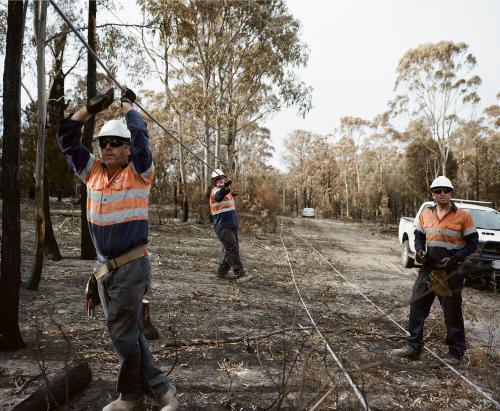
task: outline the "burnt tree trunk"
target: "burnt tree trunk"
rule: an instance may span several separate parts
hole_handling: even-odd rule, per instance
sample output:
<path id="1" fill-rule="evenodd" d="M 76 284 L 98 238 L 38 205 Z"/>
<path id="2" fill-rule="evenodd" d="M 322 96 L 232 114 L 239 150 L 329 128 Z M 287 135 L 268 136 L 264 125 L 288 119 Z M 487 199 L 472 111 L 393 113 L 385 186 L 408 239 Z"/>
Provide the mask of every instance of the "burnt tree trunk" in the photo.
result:
<path id="1" fill-rule="evenodd" d="M 96 252 L 91 239 L 87 218 L 87 190 L 82 185 L 81 196 L 81 258 L 85 260 L 96 259 Z M 87 100 L 93 97 L 97 94 L 96 87 L 96 61 L 92 54 L 88 51 L 87 56 L 88 62 L 87 85 Z M 92 50 L 96 50 L 96 1 L 89 1 L 88 30 L 88 43 Z M 92 141 L 95 125 L 95 114 L 85 123 L 82 139 L 82 144 L 88 148 L 92 153 Z"/>
<path id="2" fill-rule="evenodd" d="M 55 145 L 57 130 L 61 121 L 64 116 L 64 111 L 67 106 L 64 100 L 64 81 L 65 77 L 62 71 L 62 57 L 63 51 L 58 51 L 58 56 L 60 52 L 60 58 L 55 58 L 54 67 L 55 76 L 49 94 L 49 100 L 47 106 L 48 129 L 47 130 L 47 148 Z M 49 194 L 50 192 L 48 175 L 51 170 L 47 168 L 47 155 L 45 161 L 45 190 L 43 198 L 43 210 L 45 218 L 45 254 L 50 260 L 57 261 L 62 259 L 61 253 L 59 249 L 52 225 L 52 220 L 50 216 L 50 209 Z M 65 38 L 59 48 L 64 50 Z M 54 162 L 53 158 L 50 162 Z"/>
<path id="3" fill-rule="evenodd" d="M 35 9 L 35 24 L 37 56 L 37 92 L 38 96 L 37 109 L 37 147 L 35 173 L 35 215 L 37 240 L 34 260 L 30 279 L 25 288 L 31 290 L 38 290 L 43 268 L 43 263 L 45 247 L 45 222 L 43 206 L 44 201 L 45 181 L 45 142 L 46 132 L 45 128 L 46 122 L 46 93 L 45 70 L 45 48 L 47 11 L 48 3 L 40 1 L 35 1 L 34 5 Z"/>
<path id="4" fill-rule="evenodd" d="M 4 63 L 3 86 L 3 118 L 2 179 L 2 191 L 9 195 L 3 195 L 2 216 L 2 234 L 0 276 L 0 337 L 0 350 L 13 350 L 24 347 L 24 342 L 21 335 L 18 320 L 19 297 L 21 281 L 21 262 L 20 203 L 19 168 L 19 157 L 21 110 L 21 81 L 22 47 L 18 46 L 23 43 L 25 14 L 27 4 L 19 1 L 9 1 L 8 6 L 6 50 Z"/>

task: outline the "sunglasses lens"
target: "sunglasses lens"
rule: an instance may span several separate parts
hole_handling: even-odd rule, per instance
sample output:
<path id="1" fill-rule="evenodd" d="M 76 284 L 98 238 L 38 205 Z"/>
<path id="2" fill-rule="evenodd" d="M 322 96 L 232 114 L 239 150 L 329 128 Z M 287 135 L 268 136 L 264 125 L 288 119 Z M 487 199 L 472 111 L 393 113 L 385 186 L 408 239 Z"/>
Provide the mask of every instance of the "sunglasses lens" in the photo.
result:
<path id="1" fill-rule="evenodd" d="M 447 194 L 451 192 L 451 190 L 447 189 L 437 189 L 432 191 L 433 194 Z"/>
<path id="2" fill-rule="evenodd" d="M 109 144 L 112 148 L 116 148 L 121 146 L 125 143 L 121 140 L 117 139 L 103 139 L 99 141 L 99 144 L 100 148 L 104 148 Z"/>

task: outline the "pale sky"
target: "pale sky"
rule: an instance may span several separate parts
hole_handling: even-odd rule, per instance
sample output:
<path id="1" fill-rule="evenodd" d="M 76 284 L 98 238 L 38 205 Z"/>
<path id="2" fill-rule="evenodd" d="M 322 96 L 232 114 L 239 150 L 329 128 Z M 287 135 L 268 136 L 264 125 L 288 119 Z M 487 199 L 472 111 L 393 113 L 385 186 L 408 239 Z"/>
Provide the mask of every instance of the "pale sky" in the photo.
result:
<path id="1" fill-rule="evenodd" d="M 470 52 L 477 57 L 476 73 L 484 80 L 479 91 L 482 107 L 496 103 L 496 95 L 500 90 L 500 1 L 460 0 L 304 0 L 287 0 L 290 11 L 302 24 L 302 39 L 309 46 L 310 54 L 308 67 L 300 71 L 301 79 L 314 88 L 312 101 L 314 107 L 304 120 L 297 116 L 295 110 L 288 110 L 277 114 L 264 125 L 271 129 L 272 139 L 277 152 L 271 164 L 281 168 L 280 158 L 283 150 L 283 139 L 295 129 L 302 129 L 321 134 L 331 133 L 338 126 L 339 118 L 346 115 L 371 119 L 387 109 L 387 103 L 392 97 L 398 62 L 407 50 L 424 43 L 448 40 L 468 43 Z"/>
<path id="2" fill-rule="evenodd" d="M 270 164 L 282 169 L 283 139 L 295 129 L 302 129 L 321 134 L 332 133 L 338 125 L 340 117 L 347 115 L 370 119 L 386 110 L 388 101 L 393 97 L 393 90 L 398 62 L 407 50 L 424 43 L 448 40 L 468 43 L 470 52 L 476 56 L 478 63 L 475 71 L 484 81 L 478 92 L 481 98 L 480 108 L 496 103 L 496 95 L 500 90 L 500 0 L 286 0 L 290 11 L 302 24 L 302 41 L 307 44 L 310 53 L 308 66 L 298 72 L 300 78 L 313 88 L 312 100 L 313 108 L 304 119 L 296 115 L 296 109 L 286 110 L 276 114 L 263 124 L 271 130 L 272 140 L 276 153 Z M 134 0 L 121 0 L 126 6 L 124 10 L 117 13 L 122 22 L 139 22 L 140 14 Z M 146 87 L 153 88 L 160 83 L 152 79 Z M 109 16 L 109 21 L 116 21 L 115 16 Z M 49 7 L 49 13 L 56 12 Z M 4 71 L 1 65 L 0 74 Z"/>

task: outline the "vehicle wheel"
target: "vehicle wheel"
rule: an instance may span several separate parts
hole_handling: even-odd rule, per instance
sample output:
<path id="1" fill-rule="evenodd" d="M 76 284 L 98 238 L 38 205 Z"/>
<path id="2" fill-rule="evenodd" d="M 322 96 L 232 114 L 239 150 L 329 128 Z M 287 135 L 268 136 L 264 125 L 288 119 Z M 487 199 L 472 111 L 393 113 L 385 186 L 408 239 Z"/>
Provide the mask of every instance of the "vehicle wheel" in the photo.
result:
<path id="1" fill-rule="evenodd" d="M 410 256 L 410 252 L 409 243 L 407 239 L 406 238 L 403 242 L 402 246 L 401 261 L 403 267 L 405 268 L 409 268 L 414 267 L 414 259 Z"/>

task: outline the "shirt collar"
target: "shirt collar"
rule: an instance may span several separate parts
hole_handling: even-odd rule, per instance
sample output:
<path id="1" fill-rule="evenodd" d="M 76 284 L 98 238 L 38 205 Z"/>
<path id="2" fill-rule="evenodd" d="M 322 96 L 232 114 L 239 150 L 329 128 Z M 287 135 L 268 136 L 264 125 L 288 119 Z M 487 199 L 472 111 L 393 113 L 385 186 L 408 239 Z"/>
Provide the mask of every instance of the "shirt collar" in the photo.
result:
<path id="1" fill-rule="evenodd" d="M 451 205 L 450 212 L 455 212 L 457 211 L 457 207 L 453 201 L 451 201 Z M 434 213 L 436 211 L 437 205 L 438 204 L 434 203 L 435 204 L 430 207 Z"/>

